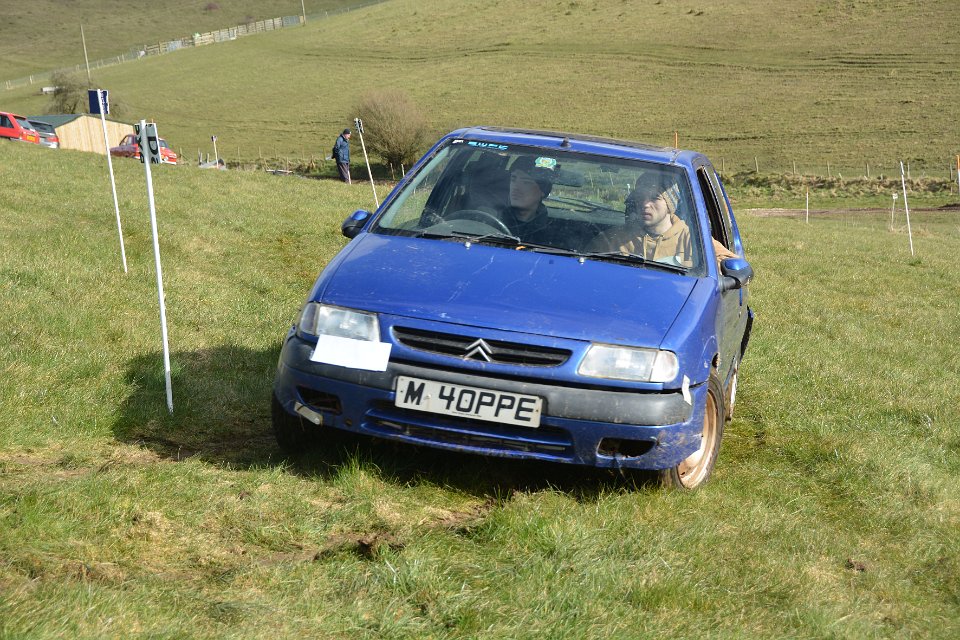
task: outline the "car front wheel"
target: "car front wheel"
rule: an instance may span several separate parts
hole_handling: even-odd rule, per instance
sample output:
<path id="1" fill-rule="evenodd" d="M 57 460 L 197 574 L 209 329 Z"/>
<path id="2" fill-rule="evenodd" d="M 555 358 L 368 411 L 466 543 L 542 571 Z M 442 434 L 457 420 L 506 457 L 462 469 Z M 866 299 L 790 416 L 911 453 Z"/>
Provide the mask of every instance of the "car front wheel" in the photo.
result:
<path id="1" fill-rule="evenodd" d="M 298 415 L 292 415 L 285 410 L 275 395 L 273 395 L 271 404 L 272 414 L 272 423 L 277 443 L 283 451 L 290 454 L 301 453 L 315 446 L 317 440 L 314 425 L 309 423 Z"/>
<path id="2" fill-rule="evenodd" d="M 707 481 L 713 471 L 719 452 L 725 420 L 724 395 L 721 384 L 716 374 L 712 373 L 708 380 L 707 396 L 702 428 L 702 437 L 699 449 L 682 461 L 677 466 L 662 470 L 660 474 L 660 481 L 663 486 L 681 489 L 695 489 Z"/>

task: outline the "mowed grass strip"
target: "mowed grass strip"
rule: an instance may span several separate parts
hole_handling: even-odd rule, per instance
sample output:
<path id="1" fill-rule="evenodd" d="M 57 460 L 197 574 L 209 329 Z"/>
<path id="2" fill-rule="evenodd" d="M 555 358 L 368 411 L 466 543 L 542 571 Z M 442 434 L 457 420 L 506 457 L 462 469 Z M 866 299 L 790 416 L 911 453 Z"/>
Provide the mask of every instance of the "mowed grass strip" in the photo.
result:
<path id="1" fill-rule="evenodd" d="M 905 233 L 881 213 L 779 217 L 740 216 L 746 245 L 758 276 L 752 289 L 757 325 L 743 368 L 736 419 L 728 426 L 716 476 L 703 490 L 688 494 L 633 487 L 613 476 L 583 469 L 488 460 L 360 441 L 342 450 L 284 459 L 273 442 L 269 421 L 269 390 L 281 339 L 315 275 L 344 243 L 338 224 L 349 211 L 371 205 L 367 186 L 254 174 L 157 167 L 154 172 L 172 350 L 175 413 L 165 408 L 156 290 L 142 165 L 132 160 L 115 162 L 130 272 L 123 274 L 104 158 L 0 144 L 0 482 L 0 635 L 4 637 L 510 637 L 956 637 L 960 632 L 960 437 L 957 432 L 960 378 L 955 268 L 960 232 L 955 213 L 920 213 L 912 219 L 916 255 L 911 257 Z"/>

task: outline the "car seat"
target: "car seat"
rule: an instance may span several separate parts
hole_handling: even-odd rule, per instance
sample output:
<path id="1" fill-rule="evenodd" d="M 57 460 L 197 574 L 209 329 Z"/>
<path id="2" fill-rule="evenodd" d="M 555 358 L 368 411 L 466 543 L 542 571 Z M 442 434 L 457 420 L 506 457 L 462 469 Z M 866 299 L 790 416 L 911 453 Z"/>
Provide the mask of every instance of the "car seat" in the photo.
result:
<path id="1" fill-rule="evenodd" d="M 492 153 L 485 153 L 468 166 L 464 204 L 464 208 L 481 210 L 491 212 L 499 212 L 507 206 L 509 198 L 509 172 L 503 168 L 505 158 Z"/>

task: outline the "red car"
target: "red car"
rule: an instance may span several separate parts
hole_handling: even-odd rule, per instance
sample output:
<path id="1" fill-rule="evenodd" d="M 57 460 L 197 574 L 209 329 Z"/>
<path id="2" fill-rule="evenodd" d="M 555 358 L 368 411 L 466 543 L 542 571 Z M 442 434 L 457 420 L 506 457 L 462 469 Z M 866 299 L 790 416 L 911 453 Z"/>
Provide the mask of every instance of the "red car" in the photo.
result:
<path id="1" fill-rule="evenodd" d="M 5 138 L 39 144 L 40 140 L 40 135 L 30 124 L 25 117 L 6 112 L 0 112 L 0 138 Z"/>
<path id="2" fill-rule="evenodd" d="M 139 158 L 140 153 L 135 134 L 127 134 L 121 141 L 119 145 L 110 149 L 111 156 L 124 157 Z M 159 141 L 160 145 L 161 162 L 176 165 L 178 162 L 178 156 L 169 146 L 167 142 L 162 137 Z"/>

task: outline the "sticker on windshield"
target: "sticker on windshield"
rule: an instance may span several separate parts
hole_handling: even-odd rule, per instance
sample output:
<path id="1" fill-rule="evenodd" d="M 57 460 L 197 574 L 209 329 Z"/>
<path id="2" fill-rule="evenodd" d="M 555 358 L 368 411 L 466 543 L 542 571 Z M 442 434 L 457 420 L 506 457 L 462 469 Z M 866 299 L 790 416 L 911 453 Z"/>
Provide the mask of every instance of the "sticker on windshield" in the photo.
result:
<path id="1" fill-rule="evenodd" d="M 508 146 L 500 144 L 495 143 L 472 141 L 468 141 L 465 143 L 470 146 L 487 149 L 506 150 L 508 149 Z"/>
<path id="2" fill-rule="evenodd" d="M 537 157 L 534 164 L 535 168 L 542 168 L 552 170 L 556 168 L 557 162 L 556 158 L 542 157 Z"/>

